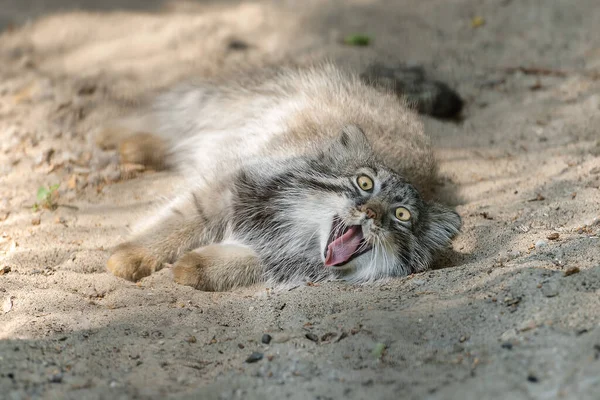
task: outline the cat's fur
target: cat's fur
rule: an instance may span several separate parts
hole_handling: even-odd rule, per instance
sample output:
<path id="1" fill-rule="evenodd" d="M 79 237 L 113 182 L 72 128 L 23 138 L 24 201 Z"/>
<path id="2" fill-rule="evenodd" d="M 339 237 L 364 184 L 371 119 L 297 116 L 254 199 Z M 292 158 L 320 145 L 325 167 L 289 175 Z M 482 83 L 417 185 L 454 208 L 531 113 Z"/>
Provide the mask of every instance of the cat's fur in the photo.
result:
<path id="1" fill-rule="evenodd" d="M 158 97 L 145 115 L 123 120 L 119 129 L 108 129 L 99 137 L 102 144 L 119 142 L 132 161 L 176 165 L 189 180 L 189 191 L 177 197 L 127 242 L 118 246 L 108 262 L 108 269 L 116 275 L 131 280 L 138 280 L 161 268 L 163 263 L 174 263 L 173 274 L 177 282 L 205 290 L 224 290 L 261 281 L 290 282 L 337 276 L 359 283 L 426 270 L 437 252 L 447 247 L 460 228 L 460 216 L 443 206 L 425 200 L 436 177 L 436 166 L 430 144 L 416 115 L 394 96 L 361 83 L 358 77 L 344 73 L 330 65 L 300 70 L 287 69 L 266 71 L 258 76 L 241 78 L 235 82 L 183 85 Z M 348 244 L 338 240 L 344 231 L 364 237 L 351 258 L 335 266 L 325 266 L 325 259 Z M 393 214 L 398 206 L 410 212 L 410 221 L 400 221 Z M 374 186 L 365 192 L 357 183 L 358 176 L 367 176 Z M 327 246 L 333 239 L 339 247 Z"/>

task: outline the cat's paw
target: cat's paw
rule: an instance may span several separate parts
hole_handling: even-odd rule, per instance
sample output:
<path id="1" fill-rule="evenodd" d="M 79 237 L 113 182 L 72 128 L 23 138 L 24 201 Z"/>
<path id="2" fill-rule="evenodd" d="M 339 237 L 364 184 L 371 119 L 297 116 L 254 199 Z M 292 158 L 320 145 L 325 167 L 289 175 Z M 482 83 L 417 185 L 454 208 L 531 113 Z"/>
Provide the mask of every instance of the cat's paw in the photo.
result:
<path id="1" fill-rule="evenodd" d="M 116 276 L 131 281 L 137 281 L 152 274 L 160 269 L 162 265 L 150 252 L 150 251 L 142 246 L 132 243 L 123 243 L 117 247 L 107 262 L 107 269 Z"/>
<path id="2" fill-rule="evenodd" d="M 165 142 L 160 138 L 149 133 L 136 133 L 121 141 L 119 145 L 119 152 L 122 163 L 126 163 L 139 164 L 159 170 L 164 169 L 166 165 L 167 147 Z"/>
<path id="3" fill-rule="evenodd" d="M 172 272 L 174 281 L 179 284 L 193 287 L 200 290 L 207 291 L 212 291 L 214 290 L 205 276 L 206 258 L 196 252 L 189 252 L 180 258 L 172 267 Z"/>
<path id="4" fill-rule="evenodd" d="M 167 146 L 164 140 L 157 136 L 150 133 L 138 132 L 120 128 L 108 127 L 101 130 L 96 134 L 95 139 L 97 146 L 103 149 L 117 149 L 120 155 L 121 163 L 126 164 L 140 164 L 158 170 L 166 169 L 167 153 Z"/>

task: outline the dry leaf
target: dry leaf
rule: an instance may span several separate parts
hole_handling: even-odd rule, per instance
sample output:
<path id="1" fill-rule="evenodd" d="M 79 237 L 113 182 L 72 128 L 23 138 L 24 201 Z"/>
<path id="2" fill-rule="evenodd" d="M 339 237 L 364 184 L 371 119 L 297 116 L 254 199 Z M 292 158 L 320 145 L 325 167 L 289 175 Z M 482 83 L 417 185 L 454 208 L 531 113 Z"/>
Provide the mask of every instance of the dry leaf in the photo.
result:
<path id="1" fill-rule="evenodd" d="M 485 24 L 485 20 L 483 17 L 479 16 L 476 16 L 472 18 L 471 23 L 472 28 L 477 28 L 482 26 Z"/>
<path id="2" fill-rule="evenodd" d="M 73 174 L 68 181 L 67 186 L 69 189 L 73 189 L 72 190 L 77 188 L 78 180 L 77 176 Z"/>

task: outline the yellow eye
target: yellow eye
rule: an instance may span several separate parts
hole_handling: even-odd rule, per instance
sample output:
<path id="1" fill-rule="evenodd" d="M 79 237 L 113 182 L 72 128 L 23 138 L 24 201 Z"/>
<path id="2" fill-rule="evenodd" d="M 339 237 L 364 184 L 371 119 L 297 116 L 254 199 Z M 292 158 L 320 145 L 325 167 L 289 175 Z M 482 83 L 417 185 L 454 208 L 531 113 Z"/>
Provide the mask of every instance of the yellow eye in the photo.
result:
<path id="1" fill-rule="evenodd" d="M 357 178 L 357 183 L 360 188 L 365 191 L 370 191 L 372 190 L 374 185 L 372 179 L 365 175 L 362 175 Z"/>
<path id="2" fill-rule="evenodd" d="M 395 216 L 398 220 L 402 221 L 406 221 L 410 220 L 411 216 L 410 212 L 405 208 L 403 207 L 397 207 L 395 211 Z"/>

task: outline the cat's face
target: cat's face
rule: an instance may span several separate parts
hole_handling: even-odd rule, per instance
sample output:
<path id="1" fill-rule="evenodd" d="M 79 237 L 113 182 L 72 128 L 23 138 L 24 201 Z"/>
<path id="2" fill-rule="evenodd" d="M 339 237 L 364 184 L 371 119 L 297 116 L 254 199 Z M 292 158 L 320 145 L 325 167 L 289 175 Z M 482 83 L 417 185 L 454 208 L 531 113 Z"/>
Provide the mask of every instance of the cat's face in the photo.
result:
<path id="1" fill-rule="evenodd" d="M 424 270 L 428 268 L 435 254 L 447 246 L 460 229 L 461 219 L 456 213 L 442 206 L 424 202 L 415 188 L 399 175 L 383 166 L 374 159 L 365 136 L 356 126 L 347 126 L 336 142 L 311 162 L 314 173 L 312 185 L 316 188 L 321 184 L 323 192 L 307 199 L 315 199 L 304 206 L 312 209 L 309 218 L 319 220 L 320 251 L 323 267 L 339 271 L 352 281 L 362 282 Z"/>
<path id="2" fill-rule="evenodd" d="M 334 272 L 353 282 L 367 282 L 392 276 L 399 276 L 427 269 L 436 253 L 445 248 L 460 229 L 461 219 L 455 212 L 440 205 L 424 202 L 415 188 L 402 177 L 377 161 L 363 132 L 355 126 L 347 126 L 340 135 L 328 148 L 289 160 L 261 160 L 252 167 L 240 173 L 237 179 L 233 218 L 234 229 L 243 242 L 252 246 L 265 265 L 268 275 L 278 281 L 322 278 Z"/>

